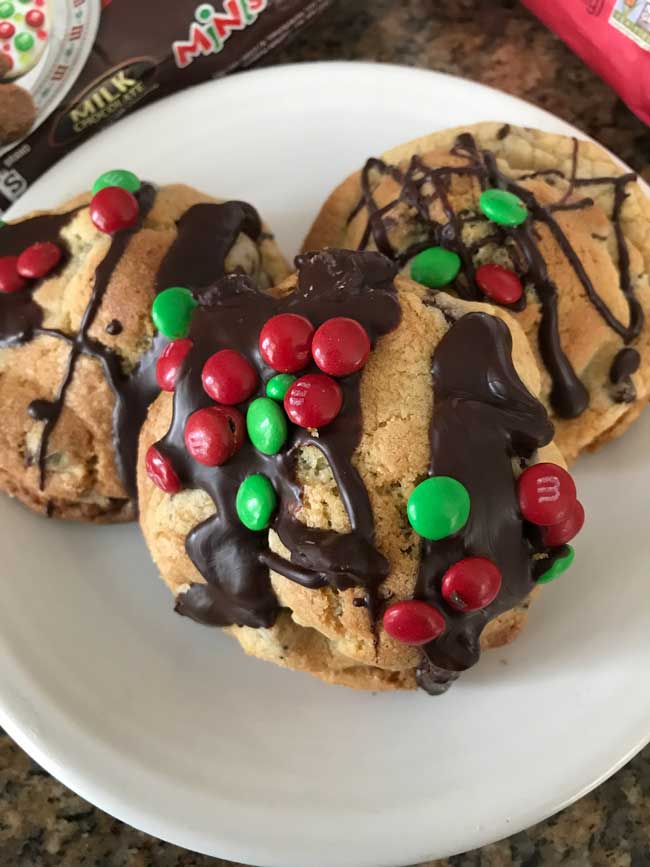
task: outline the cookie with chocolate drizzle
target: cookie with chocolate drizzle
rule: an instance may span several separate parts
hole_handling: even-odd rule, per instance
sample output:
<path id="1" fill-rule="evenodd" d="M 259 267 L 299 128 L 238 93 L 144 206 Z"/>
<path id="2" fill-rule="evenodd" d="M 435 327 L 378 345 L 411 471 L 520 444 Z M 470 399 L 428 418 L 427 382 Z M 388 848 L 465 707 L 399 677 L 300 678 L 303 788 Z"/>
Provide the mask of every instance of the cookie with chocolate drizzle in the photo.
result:
<path id="1" fill-rule="evenodd" d="M 328 198 L 306 239 L 305 249 L 339 246 L 362 250 L 378 250 L 392 259 L 405 274 L 410 274 L 416 256 L 431 247 L 441 247 L 457 256 L 457 273 L 444 289 L 464 300 L 494 302 L 498 297 L 484 285 L 485 266 L 498 266 L 520 290 L 502 294 L 502 302 L 523 326 L 542 371 L 542 397 L 554 420 L 558 445 L 569 462 L 584 448 L 593 448 L 619 434 L 639 415 L 650 393 L 650 201 L 632 173 L 619 166 L 603 149 L 593 143 L 503 124 L 483 123 L 474 126 L 441 131 L 392 149 L 381 158 L 369 159 L 363 169 L 343 182 Z M 515 195 L 528 213 L 524 223 L 508 225 L 487 217 L 481 206 L 481 193 L 498 189 Z"/>
<path id="2" fill-rule="evenodd" d="M 263 289 L 274 284 L 289 272 L 272 236 L 265 232 L 254 208 L 242 202 L 220 202 L 182 184 L 157 188 L 143 181 L 135 192 L 135 218 L 129 225 L 109 227 L 110 234 L 99 230 L 90 218 L 94 200 L 86 193 L 52 211 L 33 214 L 0 228 L 0 395 L 4 417 L 0 430 L 0 488 L 45 515 L 105 522 L 135 518 L 135 465 L 138 433 L 148 406 L 159 392 L 154 365 L 165 339 L 156 334 L 149 314 L 155 294 L 181 280 L 195 293 L 232 270 L 247 274 Z"/>
<path id="3" fill-rule="evenodd" d="M 566 546 L 547 548 L 539 528 L 524 519 L 517 492 L 518 477 L 540 461 L 562 464 L 547 411 L 536 397 L 541 380 L 523 332 L 506 311 L 431 291 L 401 276 L 387 258 L 377 253 L 330 250 L 298 256 L 295 275 L 269 293 L 260 292 L 245 276 L 228 276 L 201 292 L 186 338 L 192 343 L 178 370 L 174 393 L 163 392 L 152 405 L 139 442 L 138 479 L 141 527 L 156 565 L 176 598 L 176 611 L 203 624 L 226 628 L 249 654 L 338 683 L 362 689 L 422 688 L 441 693 L 464 670 L 475 664 L 481 650 L 510 642 L 524 627 L 531 593 L 568 559 Z M 319 428 L 303 427 L 288 393 L 283 402 L 290 421 L 274 447 L 258 449 L 249 408 L 265 397 L 269 380 L 276 375 L 259 337 L 275 317 L 289 315 L 306 318 L 319 335 L 319 327 L 343 317 L 354 319 L 367 334 L 371 349 L 364 366 L 346 375 L 330 370 L 342 395 L 337 415 Z M 408 499 L 424 480 L 451 476 L 468 494 L 471 507 L 466 523 L 436 541 L 420 537 L 407 516 Z M 446 597 L 441 578 L 451 566 L 469 557 L 489 558 L 498 569 L 501 587 L 478 607 L 458 608 L 459 596 Z M 255 387 L 234 407 L 217 407 L 204 373 L 223 350 L 238 353 L 253 369 Z M 413 645 L 382 625 L 395 605 L 416 600 L 444 624 L 442 633 Z M 233 445 L 226 460 L 195 452 L 187 421 L 207 412 L 230 414 Z M 273 496 L 266 520 L 251 527 L 242 513 L 239 494 L 248 481 L 263 476 Z M 322 374 L 308 356 L 292 372 L 300 379 Z M 249 438 L 235 421 L 248 414 Z M 162 476 L 150 463 L 152 455 L 166 470 Z"/>

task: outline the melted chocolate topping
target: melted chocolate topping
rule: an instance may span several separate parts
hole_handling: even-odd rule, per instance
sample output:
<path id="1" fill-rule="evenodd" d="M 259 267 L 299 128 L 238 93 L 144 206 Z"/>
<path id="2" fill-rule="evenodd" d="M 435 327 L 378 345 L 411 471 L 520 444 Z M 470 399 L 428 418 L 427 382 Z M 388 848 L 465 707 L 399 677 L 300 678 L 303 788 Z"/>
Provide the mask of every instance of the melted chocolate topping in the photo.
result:
<path id="1" fill-rule="evenodd" d="M 35 463 L 39 466 L 40 488 L 44 487 L 49 439 L 60 417 L 79 358 L 84 354 L 100 360 L 116 400 L 113 423 L 113 435 L 117 467 L 125 487 L 131 496 L 135 496 L 135 474 L 138 435 L 148 407 L 159 392 L 155 376 L 155 362 L 166 340 L 159 334 L 132 373 L 125 373 L 120 355 L 113 349 L 89 337 L 88 332 L 96 318 L 113 274 L 128 246 L 130 239 L 140 228 L 155 199 L 155 187 L 144 183 L 137 195 L 140 207 L 139 221 L 134 227 L 116 232 L 112 237 L 108 252 L 97 269 L 91 294 L 77 333 L 73 335 L 42 327 L 43 311 L 32 295 L 41 283 L 34 282 L 25 290 L 10 294 L 0 294 L 0 346 L 20 345 L 39 335 L 55 338 L 68 344 L 70 348 L 65 371 L 54 400 L 36 399 L 28 407 L 29 416 L 44 423 Z M 179 220 L 177 237 L 164 258 L 156 278 L 156 293 L 172 285 L 181 285 L 198 291 L 225 274 L 225 259 L 240 232 L 244 232 L 256 241 L 262 231 L 259 217 L 249 205 L 238 201 L 220 204 L 198 204 L 187 210 Z M 65 214 L 41 216 L 6 226 L 0 231 L 0 255 L 19 255 L 25 248 L 38 241 L 53 241 L 65 251 L 57 271 L 63 270 L 69 260 L 69 250 L 60 233 L 80 209 L 76 209 Z M 114 320 L 107 325 L 106 332 L 114 336 L 122 331 L 121 322 Z"/>
<path id="2" fill-rule="evenodd" d="M 604 320 L 627 345 L 639 336 L 644 320 L 643 310 L 635 295 L 631 277 L 629 255 L 621 223 L 621 213 L 627 195 L 626 186 L 637 178 L 633 172 L 616 177 L 577 178 L 579 142 L 575 140 L 568 187 L 558 202 L 548 206 L 540 204 L 533 193 L 520 184 L 524 180 L 541 177 L 551 182 L 554 177 L 565 178 L 559 170 L 545 170 L 522 175 L 517 181 L 502 173 L 493 154 L 487 150 L 479 150 L 473 137 L 466 132 L 457 138 L 452 154 L 465 160 L 465 165 L 431 168 L 416 154 L 405 171 L 374 158 L 368 160 L 361 174 L 362 197 L 349 216 L 350 221 L 365 207 L 369 219 L 359 245 L 360 250 L 366 249 L 371 238 L 378 249 L 402 267 L 417 253 L 434 244 L 458 252 L 463 268 L 451 287 L 458 296 L 467 300 L 481 300 L 483 296 L 475 280 L 474 255 L 487 244 L 507 245 L 520 278 L 533 286 L 541 306 L 541 318 L 538 337 L 541 356 L 552 380 L 550 401 L 556 413 L 562 418 L 576 418 L 589 406 L 589 394 L 563 350 L 558 309 L 558 288 L 550 276 L 540 248 L 540 239 L 535 226 L 539 223 L 547 227 L 579 281 L 587 297 Z M 574 201 L 568 201 L 577 188 L 610 185 L 614 188 L 614 203 L 611 217 L 617 241 L 621 290 L 628 304 L 629 321 L 626 325 L 618 319 L 598 293 L 580 258 L 553 214 L 559 211 L 584 209 L 593 205 L 593 200 L 587 197 Z M 462 226 L 468 222 L 481 222 L 485 219 L 477 214 L 456 214 L 448 195 L 453 176 L 475 176 L 482 189 L 497 187 L 514 193 L 525 202 L 532 218 L 519 227 L 496 226 L 489 235 L 468 246 L 462 238 Z M 422 238 L 404 250 L 394 250 L 389 239 L 392 211 L 402 203 L 414 208 Z M 401 185 L 398 198 L 380 207 L 374 201 L 372 172 L 389 176 Z M 448 222 L 439 223 L 430 218 L 430 206 L 437 200 L 442 207 Z M 504 125 L 497 138 L 506 138 L 510 128 Z M 522 310 L 526 304 L 525 296 L 512 310 Z"/>
<path id="3" fill-rule="evenodd" d="M 0 231 L 0 256 L 19 256 L 22 251 L 36 242 L 45 241 L 57 243 L 64 253 L 56 271 L 62 270 L 69 259 L 69 250 L 60 236 L 62 230 L 76 214 L 76 210 L 58 215 L 43 215 L 17 223 L 4 225 Z M 43 317 L 42 307 L 33 299 L 33 293 L 28 289 L 22 291 L 8 294 L 0 293 L 0 347 L 20 344 L 29 341 L 33 336 L 36 329 L 40 328 Z"/>
<path id="4" fill-rule="evenodd" d="M 197 293 L 225 275 L 225 260 L 238 235 L 242 232 L 257 242 L 262 232 L 261 220 L 254 208 L 245 202 L 231 201 L 220 204 L 206 203 L 194 205 L 182 215 L 177 225 L 177 238 L 162 262 L 156 278 L 157 291 L 177 285 L 185 287 Z"/>
<path id="5" fill-rule="evenodd" d="M 293 293 L 279 300 L 257 289 L 250 279 L 235 274 L 225 278 L 199 295 L 201 310 L 194 316 L 189 337 L 193 342 L 174 394 L 174 416 L 169 432 L 156 446 L 170 458 L 184 486 L 206 490 L 218 512 L 191 531 L 186 542 L 187 553 L 208 583 L 194 585 L 177 599 L 177 611 L 203 623 L 220 626 L 235 624 L 257 627 L 273 625 L 280 609 L 270 582 L 270 569 L 308 588 L 332 587 L 341 590 L 360 585 L 371 598 L 389 571 L 387 560 L 374 548 L 374 523 L 367 491 L 351 459 L 361 436 L 360 372 L 339 380 L 343 395 L 343 407 L 336 420 L 316 434 L 293 427 L 285 449 L 275 456 L 263 455 L 247 440 L 237 454 L 221 467 L 204 467 L 191 458 L 185 448 L 183 432 L 189 414 L 212 403 L 202 387 L 201 372 L 205 361 L 219 349 L 232 348 L 244 354 L 257 368 L 261 384 L 254 398 L 264 394 L 264 384 L 275 372 L 262 362 L 258 347 L 259 334 L 266 320 L 284 311 L 305 316 L 317 327 L 333 316 L 353 316 L 367 331 L 374 347 L 378 337 L 396 328 L 401 315 L 393 284 L 396 268 L 378 253 L 356 254 L 346 251 L 330 251 L 297 257 L 298 285 Z M 295 465 L 298 448 L 311 445 L 320 450 L 331 468 L 352 527 L 348 534 L 307 527 L 296 518 L 302 503 Z M 290 561 L 269 550 L 267 532 L 251 532 L 239 521 L 235 506 L 237 490 L 244 479 L 255 472 L 269 477 L 278 494 L 280 506 L 271 526 L 290 553 Z M 314 364 L 304 372 L 317 371 Z"/>
<path id="6" fill-rule="evenodd" d="M 638 370 L 640 365 L 640 356 L 638 352 L 631 348 L 623 348 L 616 356 L 613 362 L 610 372 L 610 379 L 613 384 L 618 384 L 623 380 L 628 378 Z"/>
<path id="7" fill-rule="evenodd" d="M 195 295 L 211 283 L 225 275 L 225 260 L 241 231 L 257 242 L 261 229 L 260 218 L 252 207 L 244 202 L 232 201 L 219 204 L 209 203 L 194 205 L 183 214 L 177 224 L 177 237 L 167 252 L 156 275 L 155 286 L 156 294 L 172 286 L 181 286 L 191 289 Z M 116 457 L 121 477 L 131 497 L 136 498 L 136 477 L 138 437 L 149 407 L 160 391 L 156 379 L 155 370 L 157 358 L 168 341 L 162 334 L 156 334 L 152 344 L 131 374 L 120 379 L 110 378 L 116 398 L 113 422 L 113 434 Z"/>
<path id="8" fill-rule="evenodd" d="M 534 534 L 521 517 L 512 460 L 527 462 L 538 449 L 551 441 L 554 429 L 542 404 L 525 388 L 512 363 L 512 339 L 509 329 L 500 319 L 480 312 L 462 316 L 443 337 L 435 350 L 432 367 L 435 409 L 431 426 L 431 475 L 446 475 L 461 481 L 470 494 L 471 510 L 468 522 L 461 532 L 437 542 L 424 541 L 415 595 L 446 613 L 447 627 L 445 634 L 424 647 L 427 660 L 418 676 L 421 686 L 437 691 L 457 673 L 475 664 L 480 654 L 480 634 L 489 621 L 523 601 L 534 587 L 532 555 L 549 551 L 539 547 Z M 441 580 L 448 567 L 469 556 L 484 556 L 496 563 L 502 574 L 502 588 L 496 600 L 483 610 L 462 614 L 445 605 L 441 592 Z"/>
<path id="9" fill-rule="evenodd" d="M 201 309 L 195 314 L 190 335 L 193 347 L 184 362 L 175 392 L 171 427 L 156 446 L 170 461 L 184 486 L 207 492 L 217 512 L 187 534 L 186 551 L 207 583 L 195 583 L 177 598 L 177 611 L 208 625 L 272 626 L 280 611 L 270 578 L 271 569 L 306 588 L 364 589 L 352 604 L 367 607 L 373 621 L 380 605 L 378 590 L 390 566 L 375 546 L 373 518 L 367 491 L 352 462 L 362 431 L 360 373 L 340 379 L 344 407 L 334 422 L 316 433 L 292 427 L 286 446 L 278 455 L 264 456 L 248 439 L 230 461 L 219 467 L 203 467 L 188 454 L 184 440 L 184 428 L 191 413 L 212 404 L 200 380 L 204 364 L 213 353 L 226 348 L 240 351 L 256 366 L 261 382 L 252 400 L 265 393 L 265 383 L 275 372 L 262 362 L 258 347 L 259 332 L 270 317 L 287 311 L 305 316 L 317 327 L 332 316 L 353 316 L 367 329 L 374 349 L 378 337 L 397 327 L 401 314 L 393 284 L 397 268 L 380 254 L 331 250 L 297 257 L 298 285 L 294 293 L 278 299 L 258 290 L 248 278 L 232 274 L 198 295 Z M 437 346 L 432 363 L 435 411 L 431 426 L 431 474 L 453 476 L 468 488 L 472 505 L 470 519 L 462 532 L 436 543 L 424 542 L 415 594 L 446 614 L 447 632 L 424 648 L 424 658 L 417 675 L 420 686 L 438 694 L 478 659 L 480 634 L 488 621 L 525 600 L 535 584 L 535 554 L 547 569 L 556 551 L 544 548 L 536 530 L 522 521 L 512 463 L 524 467 L 537 449 L 551 441 L 554 429 L 542 404 L 528 392 L 512 364 L 512 338 L 506 324 L 489 314 L 475 313 L 450 322 L 451 328 Z M 310 528 L 300 522 L 301 490 L 296 467 L 300 447 L 313 446 L 320 450 L 331 468 L 352 527 L 348 533 Z M 487 556 L 499 566 L 504 580 L 498 598 L 483 612 L 459 613 L 446 606 L 440 591 L 441 578 L 449 566 L 466 556 Z M 271 526 L 289 552 L 289 560 L 270 550 L 267 532 L 250 532 L 238 518 L 235 505 L 238 488 L 246 477 L 257 472 L 271 479 L 280 502 Z M 245 413 L 250 400 L 239 407 Z"/>
<path id="10" fill-rule="evenodd" d="M 64 375 L 54 400 L 39 399 L 32 401 L 27 410 L 31 417 L 44 422 L 36 458 L 40 476 L 40 489 L 44 488 L 48 441 L 65 405 L 66 393 L 73 380 L 77 362 L 82 355 L 92 355 L 102 362 L 109 381 L 114 388 L 115 376 L 120 373 L 120 360 L 116 353 L 88 336 L 88 332 L 94 322 L 115 269 L 125 251 L 131 237 L 140 229 L 144 218 L 152 206 L 155 198 L 155 189 L 150 185 L 144 184 L 137 195 L 140 211 L 138 222 L 131 228 L 116 233 L 112 238 L 108 252 L 96 270 L 91 296 L 83 314 L 78 331 L 74 338 L 65 340 L 71 346 Z M 48 335 L 53 336 L 54 332 L 47 331 Z"/>
<path id="11" fill-rule="evenodd" d="M 641 362 L 641 358 L 637 350 L 627 347 L 619 351 L 615 357 L 610 370 L 610 381 L 615 387 L 613 390 L 613 397 L 617 402 L 630 403 L 636 399 L 636 389 L 632 380 L 631 376 L 638 371 Z"/>
<path id="12" fill-rule="evenodd" d="M 108 334 L 112 336 L 116 336 L 123 332 L 123 328 L 122 324 L 118 319 L 113 319 L 106 325 L 105 330 Z"/>

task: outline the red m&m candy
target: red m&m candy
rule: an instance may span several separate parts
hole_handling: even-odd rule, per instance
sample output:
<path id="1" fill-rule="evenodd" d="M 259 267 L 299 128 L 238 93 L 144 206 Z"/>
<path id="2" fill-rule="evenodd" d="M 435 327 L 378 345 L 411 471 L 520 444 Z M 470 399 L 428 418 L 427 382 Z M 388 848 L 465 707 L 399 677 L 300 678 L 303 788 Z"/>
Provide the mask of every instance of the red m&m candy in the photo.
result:
<path id="1" fill-rule="evenodd" d="M 439 637 L 445 630 L 446 626 L 444 617 L 439 610 L 420 600 L 406 600 L 391 605 L 385 612 L 383 618 L 384 629 L 391 637 L 405 644 L 417 646 L 425 644 Z"/>
<path id="2" fill-rule="evenodd" d="M 342 393 L 339 384 L 332 378 L 323 374 L 308 374 L 296 380 L 287 391 L 284 400 L 284 408 L 290 420 L 300 427 L 309 428 L 318 428 L 326 426 L 334 420 L 341 410 L 342 402 Z"/>
<path id="3" fill-rule="evenodd" d="M 15 31 L 15 26 L 11 22 L 7 21 L 0 21 L 0 38 L 5 39 L 10 39 L 14 35 Z"/>
<path id="4" fill-rule="evenodd" d="M 37 242 L 25 249 L 18 258 L 17 265 L 18 272 L 22 277 L 30 279 L 40 279 L 50 273 L 58 264 L 62 256 L 62 250 L 58 245 L 52 242 Z"/>
<path id="5" fill-rule="evenodd" d="M 553 526 L 545 527 L 542 531 L 542 537 L 544 544 L 550 547 L 556 547 L 564 545 L 573 539 L 581 530 L 584 524 L 585 516 L 584 508 L 577 499 L 572 510 L 567 518 L 561 522 Z"/>
<path id="6" fill-rule="evenodd" d="M 145 465 L 147 473 L 151 481 L 165 493 L 174 494 L 181 490 L 182 485 L 176 473 L 170 460 L 157 449 L 155 445 L 151 445 L 147 451 L 145 458 Z"/>
<path id="7" fill-rule="evenodd" d="M 29 27 L 36 29 L 40 28 L 43 24 L 45 19 L 43 12 L 37 9 L 33 9 L 28 12 L 25 17 L 26 22 Z"/>
<path id="8" fill-rule="evenodd" d="M 0 292 L 5 293 L 12 293 L 21 290 L 26 286 L 26 282 L 20 275 L 17 269 L 18 257 L 12 256 L 0 257 Z"/>
<path id="9" fill-rule="evenodd" d="M 501 304 L 512 304 L 516 302 L 522 297 L 523 289 L 521 282 L 517 274 L 510 269 L 497 264 L 483 264 L 476 271 L 475 278 L 478 286 L 487 297 Z"/>
<path id="10" fill-rule="evenodd" d="M 558 524 L 568 518 L 575 505 L 577 493 L 575 484 L 570 474 L 560 466 L 550 463 L 540 463 L 526 469 L 519 478 L 518 483 L 519 504 L 523 517 L 535 525 L 548 526 Z"/>
<path id="11" fill-rule="evenodd" d="M 124 188 L 114 186 L 103 188 L 94 195 L 89 206 L 91 219 L 96 228 L 105 233 L 112 234 L 120 230 L 129 228 L 136 224 L 139 214 L 139 207 L 138 202 L 134 195 Z"/>
<path id="12" fill-rule="evenodd" d="M 323 372 L 332 376 L 344 376 L 360 370 L 366 363 L 370 350 L 370 339 L 365 329 L 360 323 L 353 319 L 345 317 L 335 317 L 322 324 L 315 332 L 312 343 L 312 355 L 317 365 Z"/>
<path id="13" fill-rule="evenodd" d="M 162 390 L 170 392 L 174 391 L 183 361 L 193 345 L 190 339 L 185 338 L 172 341 L 166 345 L 157 360 L 156 365 L 156 378 L 159 386 Z"/>
<path id="14" fill-rule="evenodd" d="M 207 394 L 217 402 L 228 405 L 232 405 L 242 402 L 252 395 L 258 385 L 258 375 L 251 363 L 240 353 L 234 350 L 226 349 L 213 354 L 206 362 L 203 368 L 202 375 L 203 386 Z"/>
<path id="15" fill-rule="evenodd" d="M 225 463 L 235 452 L 242 439 L 239 433 L 243 428 L 243 419 L 238 411 L 215 406 L 201 409 L 191 414 L 186 423 L 184 433 L 185 444 L 190 455 L 198 462 L 206 466 L 219 466 Z M 242 421 L 236 420 L 235 413 Z"/>
<path id="16" fill-rule="evenodd" d="M 497 596 L 501 588 L 502 578 L 500 570 L 491 560 L 483 557 L 470 557 L 461 560 L 451 566 L 443 576 L 441 588 L 443 597 L 450 606 L 459 611 L 475 611 L 487 607 Z"/>
<path id="17" fill-rule="evenodd" d="M 310 360 L 311 354 L 311 346 L 314 329 L 310 321 L 302 316 L 288 313 L 276 315 L 267 321 L 260 332 L 259 347 L 263 360 L 272 368 L 282 373 L 293 373 L 306 367 Z"/>

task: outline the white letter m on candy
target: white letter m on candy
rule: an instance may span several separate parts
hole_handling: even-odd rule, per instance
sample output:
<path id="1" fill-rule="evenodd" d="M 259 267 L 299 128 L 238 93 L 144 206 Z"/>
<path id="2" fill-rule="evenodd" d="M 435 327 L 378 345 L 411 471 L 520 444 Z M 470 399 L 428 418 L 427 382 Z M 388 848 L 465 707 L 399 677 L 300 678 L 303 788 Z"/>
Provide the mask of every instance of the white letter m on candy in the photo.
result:
<path id="1" fill-rule="evenodd" d="M 537 481 L 538 503 L 550 502 L 556 502 L 560 496 L 560 479 L 556 476 L 549 476 L 545 477 L 540 477 Z"/>

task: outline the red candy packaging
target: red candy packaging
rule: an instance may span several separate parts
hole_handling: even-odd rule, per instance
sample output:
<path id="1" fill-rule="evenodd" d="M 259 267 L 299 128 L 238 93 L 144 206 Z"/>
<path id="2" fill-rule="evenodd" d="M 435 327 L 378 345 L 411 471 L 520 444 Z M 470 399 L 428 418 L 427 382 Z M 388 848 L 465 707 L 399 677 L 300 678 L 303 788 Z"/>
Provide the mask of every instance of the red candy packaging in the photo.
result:
<path id="1" fill-rule="evenodd" d="M 0 214 L 23 194 L 31 183 L 55 162 L 95 132 L 133 110 L 183 88 L 246 67 L 292 36 L 332 1 L 326 0 L 172 0 L 21 0 L 0 0 Z"/>
<path id="2" fill-rule="evenodd" d="M 650 124 L 650 0 L 522 0 L 523 4 L 569 45 L 571 49 L 601 76 L 645 123 Z"/>

